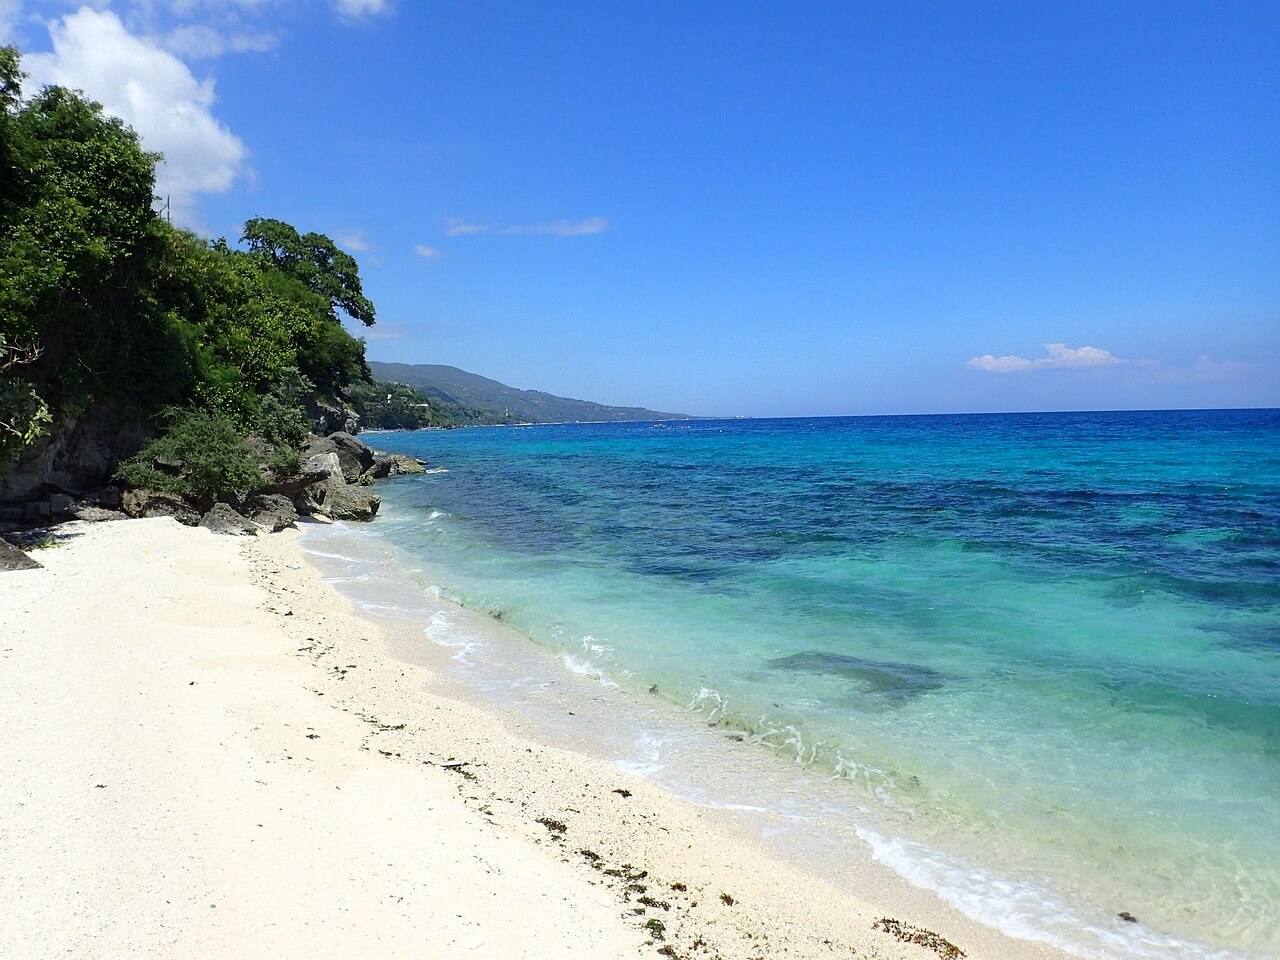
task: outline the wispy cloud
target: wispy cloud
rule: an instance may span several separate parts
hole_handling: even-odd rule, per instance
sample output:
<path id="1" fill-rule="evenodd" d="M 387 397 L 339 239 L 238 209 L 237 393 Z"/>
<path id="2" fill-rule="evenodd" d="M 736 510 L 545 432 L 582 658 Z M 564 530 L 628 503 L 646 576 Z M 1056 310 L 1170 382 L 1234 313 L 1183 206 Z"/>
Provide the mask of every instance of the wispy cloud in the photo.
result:
<path id="1" fill-rule="evenodd" d="M 391 7 L 391 0 L 336 0 L 335 7 L 339 14 L 346 19 L 357 19 L 381 15 L 389 11 Z"/>
<path id="2" fill-rule="evenodd" d="M 445 234 L 450 237 L 473 235 L 486 232 L 491 228 L 483 224 L 467 221 L 462 218 L 444 218 Z"/>
<path id="3" fill-rule="evenodd" d="M 543 224 L 523 225 L 513 226 L 504 228 L 502 232 L 509 234 L 545 234 L 559 236 L 578 236 L 596 234 L 604 232 L 607 227 L 607 222 L 604 218 L 596 217 L 590 217 L 579 221 L 558 220 Z"/>
<path id="4" fill-rule="evenodd" d="M 442 253 L 440 249 L 423 244 L 415 244 L 412 250 L 419 256 L 426 259 L 438 258 Z"/>
<path id="5" fill-rule="evenodd" d="M 366 232 L 361 229 L 334 230 L 333 239 L 338 245 L 348 252 L 361 252 L 370 249 L 371 243 Z"/>
<path id="6" fill-rule="evenodd" d="M 505 226 L 475 222 L 453 217 L 444 219 L 444 227 L 446 235 L 452 237 L 474 235 L 491 232 L 510 235 L 523 234 L 537 234 L 567 237 L 589 235 L 602 233 L 607 229 L 608 223 L 606 219 L 601 217 L 590 217 L 576 221 L 560 219 L 544 223 Z"/>
<path id="7" fill-rule="evenodd" d="M 1104 349 L 1088 345 L 1075 348 L 1068 347 L 1062 343 L 1044 344 L 1047 356 L 1035 358 L 1026 358 L 1013 355 L 997 356 L 988 354 L 972 358 L 968 362 L 968 366 L 982 371 L 994 373 L 1011 373 L 1039 369 L 1073 369 L 1121 365 L 1135 362 L 1123 359 Z"/>

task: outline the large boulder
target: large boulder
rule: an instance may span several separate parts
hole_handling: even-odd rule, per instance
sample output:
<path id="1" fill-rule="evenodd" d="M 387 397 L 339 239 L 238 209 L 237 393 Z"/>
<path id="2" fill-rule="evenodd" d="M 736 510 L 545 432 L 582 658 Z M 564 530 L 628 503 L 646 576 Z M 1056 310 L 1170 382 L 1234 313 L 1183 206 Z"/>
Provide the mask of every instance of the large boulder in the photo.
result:
<path id="1" fill-rule="evenodd" d="M 282 494 L 257 494 L 247 501 L 244 514 L 254 522 L 274 533 L 293 525 L 297 519 L 298 513 L 292 500 Z"/>
<path id="2" fill-rule="evenodd" d="M 4 540 L 0 538 L 0 572 L 41 568 L 42 565 L 32 559 L 25 553 Z"/>
<path id="3" fill-rule="evenodd" d="M 220 502 L 214 504 L 199 522 L 199 526 L 215 533 L 228 535 L 256 536 L 259 531 L 256 524 L 239 513 L 228 504 Z"/>
<path id="4" fill-rule="evenodd" d="M 333 480 L 325 496 L 321 512 L 337 520 L 372 521 L 380 506 L 381 500 L 379 496 L 370 492 L 367 488 Z"/>
<path id="5" fill-rule="evenodd" d="M 337 455 L 343 476 L 349 482 L 356 482 L 374 463 L 374 452 L 365 444 L 349 433 L 335 432 L 326 437 L 317 437 L 310 440 L 304 449 L 303 456 L 309 459 L 315 456 L 332 453 Z"/>
<path id="6" fill-rule="evenodd" d="M 419 459 L 400 454 L 391 453 L 377 459 L 365 473 L 361 479 L 381 479 L 403 475 L 421 474 L 426 472 L 426 464 Z"/>
<path id="7" fill-rule="evenodd" d="M 305 412 L 313 431 L 321 435 L 328 435 L 339 430 L 353 435 L 359 432 L 360 416 L 349 408 L 341 407 L 320 400 L 310 399 L 304 402 Z"/>
<path id="8" fill-rule="evenodd" d="M 277 494 L 293 499 L 310 486 L 327 481 L 331 476 L 342 474 L 340 461 L 334 452 L 304 457 L 296 474 L 274 476 L 265 489 L 264 493 Z"/>
<path id="9" fill-rule="evenodd" d="M 193 526 L 199 525 L 201 516 L 199 512 L 178 495 L 161 491 L 142 489 L 124 491 L 121 498 L 121 509 L 127 516 L 136 518 L 171 517 L 186 525 Z"/>
<path id="10" fill-rule="evenodd" d="M 315 484 L 307 488 L 296 497 L 294 502 L 299 513 L 343 520 L 371 521 L 380 507 L 381 499 L 366 487 L 347 483 L 340 477 L 335 477 L 324 483 Z"/>

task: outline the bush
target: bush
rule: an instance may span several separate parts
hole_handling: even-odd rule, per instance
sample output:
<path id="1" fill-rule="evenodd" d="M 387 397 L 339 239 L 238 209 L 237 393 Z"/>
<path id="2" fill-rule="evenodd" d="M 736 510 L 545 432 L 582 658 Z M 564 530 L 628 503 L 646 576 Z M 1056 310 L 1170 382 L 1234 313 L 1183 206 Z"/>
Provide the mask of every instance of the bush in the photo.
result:
<path id="1" fill-rule="evenodd" d="M 168 411 L 171 422 L 167 430 L 138 454 L 121 465 L 116 476 L 128 486 L 160 490 L 190 497 L 223 500 L 241 497 L 265 486 L 258 460 L 229 417 L 216 412 L 200 410 Z"/>

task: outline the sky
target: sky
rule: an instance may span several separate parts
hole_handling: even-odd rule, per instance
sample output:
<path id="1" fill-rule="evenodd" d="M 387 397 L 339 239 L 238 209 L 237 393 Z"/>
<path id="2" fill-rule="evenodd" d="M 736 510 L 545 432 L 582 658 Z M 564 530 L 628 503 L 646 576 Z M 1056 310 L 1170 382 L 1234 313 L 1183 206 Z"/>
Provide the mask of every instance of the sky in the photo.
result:
<path id="1" fill-rule="evenodd" d="M 134 126 L 146 147 L 165 153 L 159 184 L 179 224 L 234 240 L 246 218 L 269 215 L 329 235 L 355 255 L 380 320 L 366 333 L 371 360 L 451 364 L 528 389 L 699 415 L 787 416 L 1030 410 L 1280 406 L 1280 3 L 1035 3 L 505 3 L 482 0 L 0 0 L 0 39 L 20 45 L 31 82 L 76 86 Z"/>

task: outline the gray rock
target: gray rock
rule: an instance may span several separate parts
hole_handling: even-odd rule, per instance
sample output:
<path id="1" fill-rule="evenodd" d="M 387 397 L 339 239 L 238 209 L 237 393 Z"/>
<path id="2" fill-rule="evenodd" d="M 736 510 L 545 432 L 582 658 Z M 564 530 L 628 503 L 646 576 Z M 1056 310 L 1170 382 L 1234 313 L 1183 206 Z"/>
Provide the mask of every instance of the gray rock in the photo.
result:
<path id="1" fill-rule="evenodd" d="M 72 511 L 75 505 L 75 499 L 68 495 L 60 493 L 50 494 L 49 500 L 51 512 L 58 515 L 69 513 Z"/>
<path id="2" fill-rule="evenodd" d="M 252 521 L 266 528 L 273 533 L 294 525 L 299 514 L 293 502 L 286 496 L 279 494 L 260 494 L 251 498 L 246 505 L 245 513 Z"/>
<path id="3" fill-rule="evenodd" d="M 365 472 L 364 477 L 372 479 L 380 479 L 402 475 L 421 474 L 426 472 L 426 464 L 419 459 L 400 454 L 393 453 L 384 456 L 376 460 L 370 468 Z"/>
<path id="4" fill-rule="evenodd" d="M 341 461 L 337 453 L 333 451 L 328 451 L 307 456 L 302 465 L 302 475 L 311 478 L 309 482 L 326 481 L 332 477 L 338 477 L 345 476 Z"/>
<path id="5" fill-rule="evenodd" d="M 256 536 L 258 532 L 257 525 L 237 512 L 229 505 L 225 503 L 216 503 L 204 516 L 199 522 L 199 526 L 219 534 Z"/>
<path id="6" fill-rule="evenodd" d="M 359 432 L 360 417 L 351 409 L 312 399 L 304 402 L 305 413 L 310 421 L 312 430 L 321 435 L 327 435 L 337 431 L 345 432 L 353 435 Z"/>
<path id="7" fill-rule="evenodd" d="M 120 461 L 139 450 L 155 431 L 141 407 L 126 402 L 100 401 L 93 403 L 80 417 L 60 417 L 50 426 L 49 433 L 33 442 L 0 476 L 0 500 L 23 500 L 38 496 L 41 490 L 54 487 L 66 490 L 92 489 L 107 484 Z"/>
<path id="8" fill-rule="evenodd" d="M 142 489 L 125 491 L 122 495 L 121 502 L 122 511 L 128 516 L 136 518 L 171 517 L 186 525 L 193 526 L 199 525 L 201 517 L 199 513 L 178 495 L 160 491 Z"/>
<path id="9" fill-rule="evenodd" d="M 42 565 L 32 559 L 25 553 L 4 540 L 0 538 L 0 572 L 41 568 Z"/>
<path id="10" fill-rule="evenodd" d="M 308 461 L 314 456 L 332 453 L 337 455 L 343 477 L 349 482 L 354 482 L 374 464 L 374 452 L 365 444 L 350 434 L 343 432 L 335 432 L 326 437 L 316 437 L 309 441 L 303 452 Z"/>
<path id="11" fill-rule="evenodd" d="M 380 506 L 381 500 L 379 496 L 370 492 L 367 488 L 335 481 L 330 482 L 322 507 L 325 514 L 337 520 L 372 521 Z"/>
<path id="12" fill-rule="evenodd" d="M 79 505 L 70 513 L 75 519 L 90 522 L 101 522 L 127 519 L 127 515 L 120 511 L 92 505 Z"/>

